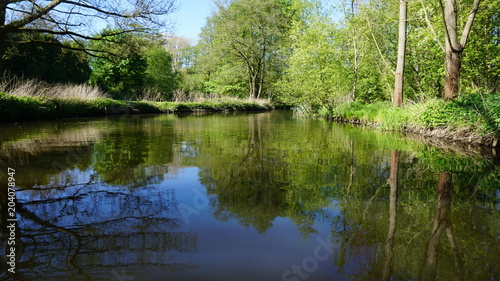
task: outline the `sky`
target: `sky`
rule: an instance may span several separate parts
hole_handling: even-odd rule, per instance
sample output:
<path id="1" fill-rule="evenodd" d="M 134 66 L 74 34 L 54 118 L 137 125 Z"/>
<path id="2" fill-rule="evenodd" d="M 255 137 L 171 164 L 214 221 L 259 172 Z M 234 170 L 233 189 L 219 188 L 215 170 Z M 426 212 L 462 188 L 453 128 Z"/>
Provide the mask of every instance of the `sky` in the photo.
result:
<path id="1" fill-rule="evenodd" d="M 172 19 L 175 24 L 175 28 L 174 32 L 176 35 L 192 39 L 197 40 L 202 27 L 205 25 L 206 19 L 211 13 L 213 9 L 213 5 L 212 0 L 178 0 L 178 10 L 172 15 Z"/>
<path id="2" fill-rule="evenodd" d="M 201 28 L 205 25 L 207 16 L 210 16 L 215 7 L 212 0 L 178 0 L 178 10 L 172 14 L 172 19 L 175 25 L 174 34 L 197 41 L 199 33 L 201 32 Z M 329 6 L 334 1 L 330 0 L 321 0 L 325 6 Z"/>

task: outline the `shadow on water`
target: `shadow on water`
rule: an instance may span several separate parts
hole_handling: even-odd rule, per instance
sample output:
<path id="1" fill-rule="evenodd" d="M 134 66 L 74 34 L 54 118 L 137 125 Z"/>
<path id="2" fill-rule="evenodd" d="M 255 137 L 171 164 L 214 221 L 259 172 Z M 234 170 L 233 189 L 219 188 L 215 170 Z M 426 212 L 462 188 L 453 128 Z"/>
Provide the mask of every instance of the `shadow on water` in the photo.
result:
<path id="1" fill-rule="evenodd" d="M 499 159 L 494 156 L 439 149 L 389 133 L 379 133 L 318 120 L 294 118 L 287 111 L 270 113 L 231 115 L 133 117 L 78 121 L 55 125 L 50 123 L 10 125 L 3 128 L 0 153 L 1 217 L 2 236 L 0 251 L 5 252 L 8 238 L 7 226 L 6 167 L 16 168 L 18 229 L 15 235 L 18 240 L 17 270 L 16 276 L 2 275 L 2 280 L 119 280 L 161 280 L 167 278 L 178 280 L 376 280 L 484 280 L 499 277 L 499 204 L 500 176 Z M 315 258 L 319 244 L 329 258 Z M 2 271 L 7 269 L 3 255 L 0 259 Z"/>

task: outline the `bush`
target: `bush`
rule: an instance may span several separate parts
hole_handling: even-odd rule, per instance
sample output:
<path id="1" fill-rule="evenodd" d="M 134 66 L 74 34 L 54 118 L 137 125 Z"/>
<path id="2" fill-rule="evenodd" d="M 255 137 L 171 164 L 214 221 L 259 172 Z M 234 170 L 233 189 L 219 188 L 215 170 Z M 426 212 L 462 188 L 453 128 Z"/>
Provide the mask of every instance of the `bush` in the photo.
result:
<path id="1" fill-rule="evenodd" d="M 387 130 L 402 130 L 408 125 L 430 128 L 444 128 L 452 130 L 464 129 L 476 132 L 480 134 L 492 134 L 500 136 L 500 95 L 496 94 L 466 94 L 459 98 L 450 102 L 446 102 L 441 99 L 433 99 L 425 103 L 406 105 L 402 107 L 395 108 L 388 102 L 376 102 L 371 104 L 367 104 L 360 102 L 353 102 L 340 104 L 333 110 L 333 116 L 348 119 L 360 120 L 367 122 L 377 122 L 380 128 Z"/>
<path id="2" fill-rule="evenodd" d="M 425 127 L 444 127 L 452 129 L 461 128 L 465 128 L 483 133 L 492 133 L 498 135 L 500 132 L 500 96 L 496 94 L 466 94 L 457 99 L 450 102 L 445 102 L 441 100 L 433 100 L 427 103 L 427 106 L 421 115 L 420 120 Z"/>

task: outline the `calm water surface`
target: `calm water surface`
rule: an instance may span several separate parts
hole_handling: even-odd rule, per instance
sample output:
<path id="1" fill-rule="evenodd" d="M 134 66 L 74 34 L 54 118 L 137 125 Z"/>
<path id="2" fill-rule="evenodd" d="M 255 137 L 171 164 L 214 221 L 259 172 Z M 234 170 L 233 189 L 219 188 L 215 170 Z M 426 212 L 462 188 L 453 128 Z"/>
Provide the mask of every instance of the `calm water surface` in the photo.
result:
<path id="1" fill-rule="evenodd" d="M 252 114 L 126 117 L 1 125 L 0 158 L 1 215 L 0 252 L 8 254 L 7 167 L 15 169 L 16 190 L 16 274 L 7 274 L 6 254 L 0 256 L 1 280 L 336 280 L 500 280 L 500 160 L 494 156 L 478 156 L 472 153 L 444 151 L 394 135 L 345 126 L 322 120 L 294 118 L 289 111 Z"/>

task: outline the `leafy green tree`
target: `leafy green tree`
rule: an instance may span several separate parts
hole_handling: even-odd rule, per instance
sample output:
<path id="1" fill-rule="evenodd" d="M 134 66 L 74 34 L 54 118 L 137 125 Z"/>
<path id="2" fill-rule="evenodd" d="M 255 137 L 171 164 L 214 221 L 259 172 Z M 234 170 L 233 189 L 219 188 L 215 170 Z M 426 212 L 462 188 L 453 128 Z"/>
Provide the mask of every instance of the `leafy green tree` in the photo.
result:
<path id="1" fill-rule="evenodd" d="M 145 87 L 159 93 L 163 99 L 170 99 L 173 95 L 174 90 L 177 88 L 180 81 L 180 72 L 173 69 L 173 56 L 169 53 L 161 46 L 152 46 L 145 51 L 145 54 L 147 65 L 145 72 L 146 79 L 146 83 Z"/>
<path id="2" fill-rule="evenodd" d="M 131 99 L 137 97 L 143 88 L 145 84 L 147 61 L 145 57 L 140 50 L 140 43 L 142 40 L 129 34 L 120 34 L 112 37 L 112 41 L 102 41 L 92 42 L 92 48 L 120 54 L 120 55 L 110 54 L 106 56 L 95 57 L 91 61 L 92 74 L 90 79 L 90 83 L 98 86 L 111 94 L 114 98 L 127 99 Z M 101 33 L 105 34 L 109 31 L 106 30 Z"/>
<path id="3" fill-rule="evenodd" d="M 290 9 L 292 1 L 278 0 L 238 0 L 224 4 L 216 1 L 217 11 L 209 19 L 201 35 L 199 62 L 205 65 L 204 71 L 207 82 L 208 90 L 216 90 L 228 93 L 232 92 L 238 95 L 242 95 L 242 90 L 246 88 L 249 97 L 258 98 L 269 92 L 269 87 L 273 81 L 268 81 L 271 70 L 275 70 L 281 59 L 280 50 L 285 39 L 294 13 Z"/>
<path id="4" fill-rule="evenodd" d="M 91 61 L 92 72 L 90 83 L 101 87 L 106 91 L 110 92 L 115 98 L 126 99 L 138 99 L 145 91 L 153 91 L 159 93 L 162 99 L 170 99 L 178 83 L 178 74 L 174 70 L 172 64 L 173 62 L 172 55 L 165 50 L 158 39 L 154 37 L 146 37 L 139 34 L 124 33 L 111 37 L 111 41 L 102 41 L 92 42 L 92 48 L 100 50 L 109 54 L 105 56 L 94 57 Z M 105 30 L 101 33 L 115 32 L 117 32 L 112 30 Z"/>
<path id="5" fill-rule="evenodd" d="M 295 22 L 291 29 L 290 34 L 292 43 L 291 47 L 292 51 L 288 63 L 288 68 L 281 80 L 277 84 L 281 91 L 281 99 L 286 102 L 296 104 L 307 104 L 311 110 L 316 110 L 322 106 L 330 107 L 348 95 L 351 90 L 351 81 L 352 77 L 349 64 L 345 64 L 347 57 L 343 51 L 341 34 L 336 26 L 330 19 L 328 15 L 322 12 L 321 7 L 318 3 L 303 3 L 302 8 L 304 12 L 301 20 Z"/>
<path id="6" fill-rule="evenodd" d="M 492 0 L 482 0 L 480 10 L 476 16 L 472 30 L 469 37 L 467 51 L 463 53 L 461 75 L 461 86 L 464 92 L 471 91 L 493 92 L 500 93 L 500 2 Z"/>

